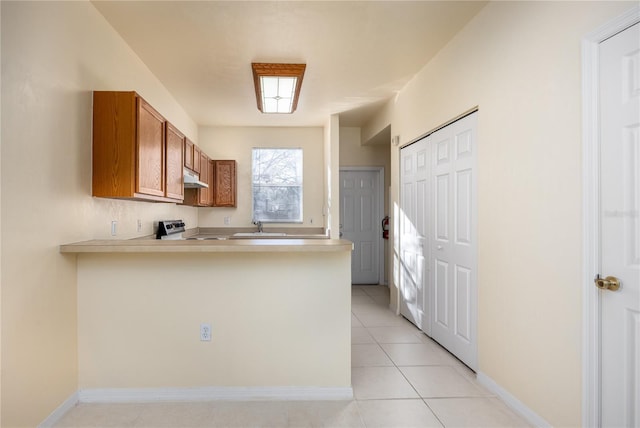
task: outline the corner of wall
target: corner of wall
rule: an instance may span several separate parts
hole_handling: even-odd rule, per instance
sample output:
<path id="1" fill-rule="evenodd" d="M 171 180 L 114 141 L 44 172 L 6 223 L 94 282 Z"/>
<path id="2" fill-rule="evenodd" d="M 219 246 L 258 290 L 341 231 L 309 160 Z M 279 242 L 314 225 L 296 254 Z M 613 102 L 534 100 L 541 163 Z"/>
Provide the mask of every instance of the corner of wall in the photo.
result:
<path id="1" fill-rule="evenodd" d="M 389 111 L 391 126 L 390 124 L 389 132 L 393 139 L 397 139 L 398 145 L 395 141 L 390 144 L 390 166 L 389 203 L 389 211 L 391 219 L 390 235 L 389 266 L 388 264 L 390 296 L 390 308 L 398 315 L 400 310 L 399 301 L 399 285 L 398 270 L 394 268 L 398 266 L 399 238 L 399 224 L 398 220 L 399 216 L 399 182 L 400 172 L 399 168 L 400 144 L 400 137 L 395 135 L 393 116 L 393 107 Z"/>
<path id="2" fill-rule="evenodd" d="M 324 201 L 325 209 L 323 209 L 325 216 L 324 228 L 328 231 L 330 238 L 335 239 L 339 238 L 339 149 L 340 145 L 339 128 L 339 116 L 335 114 L 329 117 L 324 127 L 324 138 L 325 194 Z"/>
<path id="3" fill-rule="evenodd" d="M 395 102 L 393 97 L 379 109 L 377 113 L 370 118 L 362 127 L 362 141 L 366 143 L 381 132 L 387 127 L 390 126 Z"/>

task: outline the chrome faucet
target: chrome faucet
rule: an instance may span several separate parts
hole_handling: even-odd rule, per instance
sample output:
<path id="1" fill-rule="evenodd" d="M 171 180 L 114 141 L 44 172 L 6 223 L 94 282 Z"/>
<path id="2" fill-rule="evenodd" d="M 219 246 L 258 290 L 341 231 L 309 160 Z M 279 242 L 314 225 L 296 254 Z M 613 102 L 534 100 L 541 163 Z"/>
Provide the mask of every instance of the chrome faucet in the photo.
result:
<path id="1" fill-rule="evenodd" d="M 263 232 L 263 223 L 260 221 L 253 220 L 253 224 L 257 226 L 258 228 L 258 232 L 261 233 Z"/>

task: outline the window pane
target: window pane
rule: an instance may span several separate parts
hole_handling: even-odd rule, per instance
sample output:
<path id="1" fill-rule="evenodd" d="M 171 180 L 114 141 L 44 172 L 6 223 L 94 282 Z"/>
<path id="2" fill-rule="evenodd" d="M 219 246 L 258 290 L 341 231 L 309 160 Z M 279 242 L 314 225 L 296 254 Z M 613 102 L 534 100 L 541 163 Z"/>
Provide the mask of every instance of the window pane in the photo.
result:
<path id="1" fill-rule="evenodd" d="M 287 149 L 253 148 L 252 170 L 253 210 L 254 219 L 262 221 L 302 222 L 302 149 Z"/>
<path id="2" fill-rule="evenodd" d="M 286 221 L 297 222 L 302 221 L 301 205 L 302 195 L 302 191 L 301 187 L 255 186 L 253 192 L 254 219 L 262 221 Z"/>
<path id="3" fill-rule="evenodd" d="M 253 182 L 256 184 L 281 185 L 287 185 L 302 184 L 302 149 L 253 149 Z"/>

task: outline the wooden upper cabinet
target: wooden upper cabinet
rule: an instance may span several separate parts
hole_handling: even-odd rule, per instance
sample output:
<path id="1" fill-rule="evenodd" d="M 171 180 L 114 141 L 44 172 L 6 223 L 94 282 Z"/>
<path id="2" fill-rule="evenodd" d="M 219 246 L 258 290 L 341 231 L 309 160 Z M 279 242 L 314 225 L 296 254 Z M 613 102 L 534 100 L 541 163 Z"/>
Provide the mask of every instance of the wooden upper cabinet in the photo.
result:
<path id="1" fill-rule="evenodd" d="M 200 174 L 201 168 L 200 164 L 201 160 L 201 151 L 194 143 L 193 151 L 194 149 L 193 158 L 193 171 Z"/>
<path id="2" fill-rule="evenodd" d="M 209 185 L 208 200 L 208 206 L 211 206 L 210 207 L 214 205 L 215 185 L 215 176 L 214 172 L 215 168 L 215 161 L 210 159 L 209 164 L 209 170 L 208 181 Z"/>
<path id="3" fill-rule="evenodd" d="M 95 91 L 93 102 L 93 171 L 92 196 L 103 197 L 147 200 L 153 201 L 174 202 L 182 200 L 175 188 L 177 174 L 167 181 L 167 152 L 165 119 L 152 107 L 134 92 Z M 167 192 L 167 182 L 172 186 L 171 191 Z M 180 157 L 182 157 L 182 146 L 180 146 Z M 173 163 L 170 169 L 175 170 Z M 183 174 L 180 170 L 180 181 Z M 170 156 L 174 157 L 172 149 Z"/>
<path id="4" fill-rule="evenodd" d="M 185 139 L 184 150 L 184 167 L 189 168 L 187 169 L 193 170 L 194 162 L 194 145 L 189 139 Z"/>
<path id="5" fill-rule="evenodd" d="M 213 206 L 218 207 L 236 207 L 237 194 L 236 177 L 236 160 L 216 160 L 213 162 L 214 168 L 213 187 Z"/>
<path id="6" fill-rule="evenodd" d="M 201 181 L 209 185 L 209 188 L 204 188 L 198 189 L 198 206 L 210 206 L 210 199 L 209 195 L 211 188 L 211 184 L 209 178 L 209 168 L 210 160 L 204 152 L 200 152 L 200 181 Z"/>
<path id="7" fill-rule="evenodd" d="M 92 168 L 93 172 L 92 189 L 93 196 L 131 198 L 136 193 L 136 124 L 137 120 L 136 99 L 132 93 L 94 92 L 93 109 L 93 160 Z"/>
<path id="8" fill-rule="evenodd" d="M 200 153 L 200 163 L 201 167 L 200 176 L 200 180 L 208 184 L 209 188 L 189 189 L 185 190 L 184 204 L 187 205 L 201 207 L 236 207 L 237 202 L 236 169 L 236 160 L 210 160 L 204 152 Z"/>
<path id="9" fill-rule="evenodd" d="M 143 194 L 164 197 L 165 193 L 165 126 L 163 117 L 141 98 L 137 98 L 138 109 L 137 132 L 138 136 L 137 141 L 137 182 L 136 191 Z"/>
<path id="10" fill-rule="evenodd" d="M 199 179 L 210 186 L 207 188 L 189 188 L 185 190 L 184 204 L 186 205 L 198 207 L 208 207 L 212 206 L 212 172 L 211 161 L 207 155 L 204 152 L 200 151 L 199 159 L 200 169 Z"/>
<path id="11" fill-rule="evenodd" d="M 184 200 L 184 175 L 183 171 L 184 159 L 184 154 L 183 149 L 185 141 L 185 136 L 176 128 L 168 122 L 166 124 L 166 197 L 180 200 Z"/>

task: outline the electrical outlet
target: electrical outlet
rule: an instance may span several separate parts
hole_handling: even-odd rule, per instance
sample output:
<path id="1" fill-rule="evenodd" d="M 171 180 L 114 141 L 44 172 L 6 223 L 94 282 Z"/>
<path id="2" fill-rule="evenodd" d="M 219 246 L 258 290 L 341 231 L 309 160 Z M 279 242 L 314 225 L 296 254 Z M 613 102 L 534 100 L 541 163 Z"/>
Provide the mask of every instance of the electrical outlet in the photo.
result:
<path id="1" fill-rule="evenodd" d="M 203 323 L 201 324 L 200 325 L 200 340 L 203 341 L 211 341 L 211 324 L 207 323 Z"/>
<path id="2" fill-rule="evenodd" d="M 137 222 L 137 232 L 141 232 L 142 228 L 142 223 L 140 219 L 138 219 Z"/>
<path id="3" fill-rule="evenodd" d="M 231 218 L 227 216 L 225 216 L 224 219 L 224 225 L 230 225 L 231 223 Z"/>
<path id="4" fill-rule="evenodd" d="M 116 236 L 117 234 L 117 220 L 116 222 L 115 220 L 111 222 L 111 234 L 112 236 Z"/>

